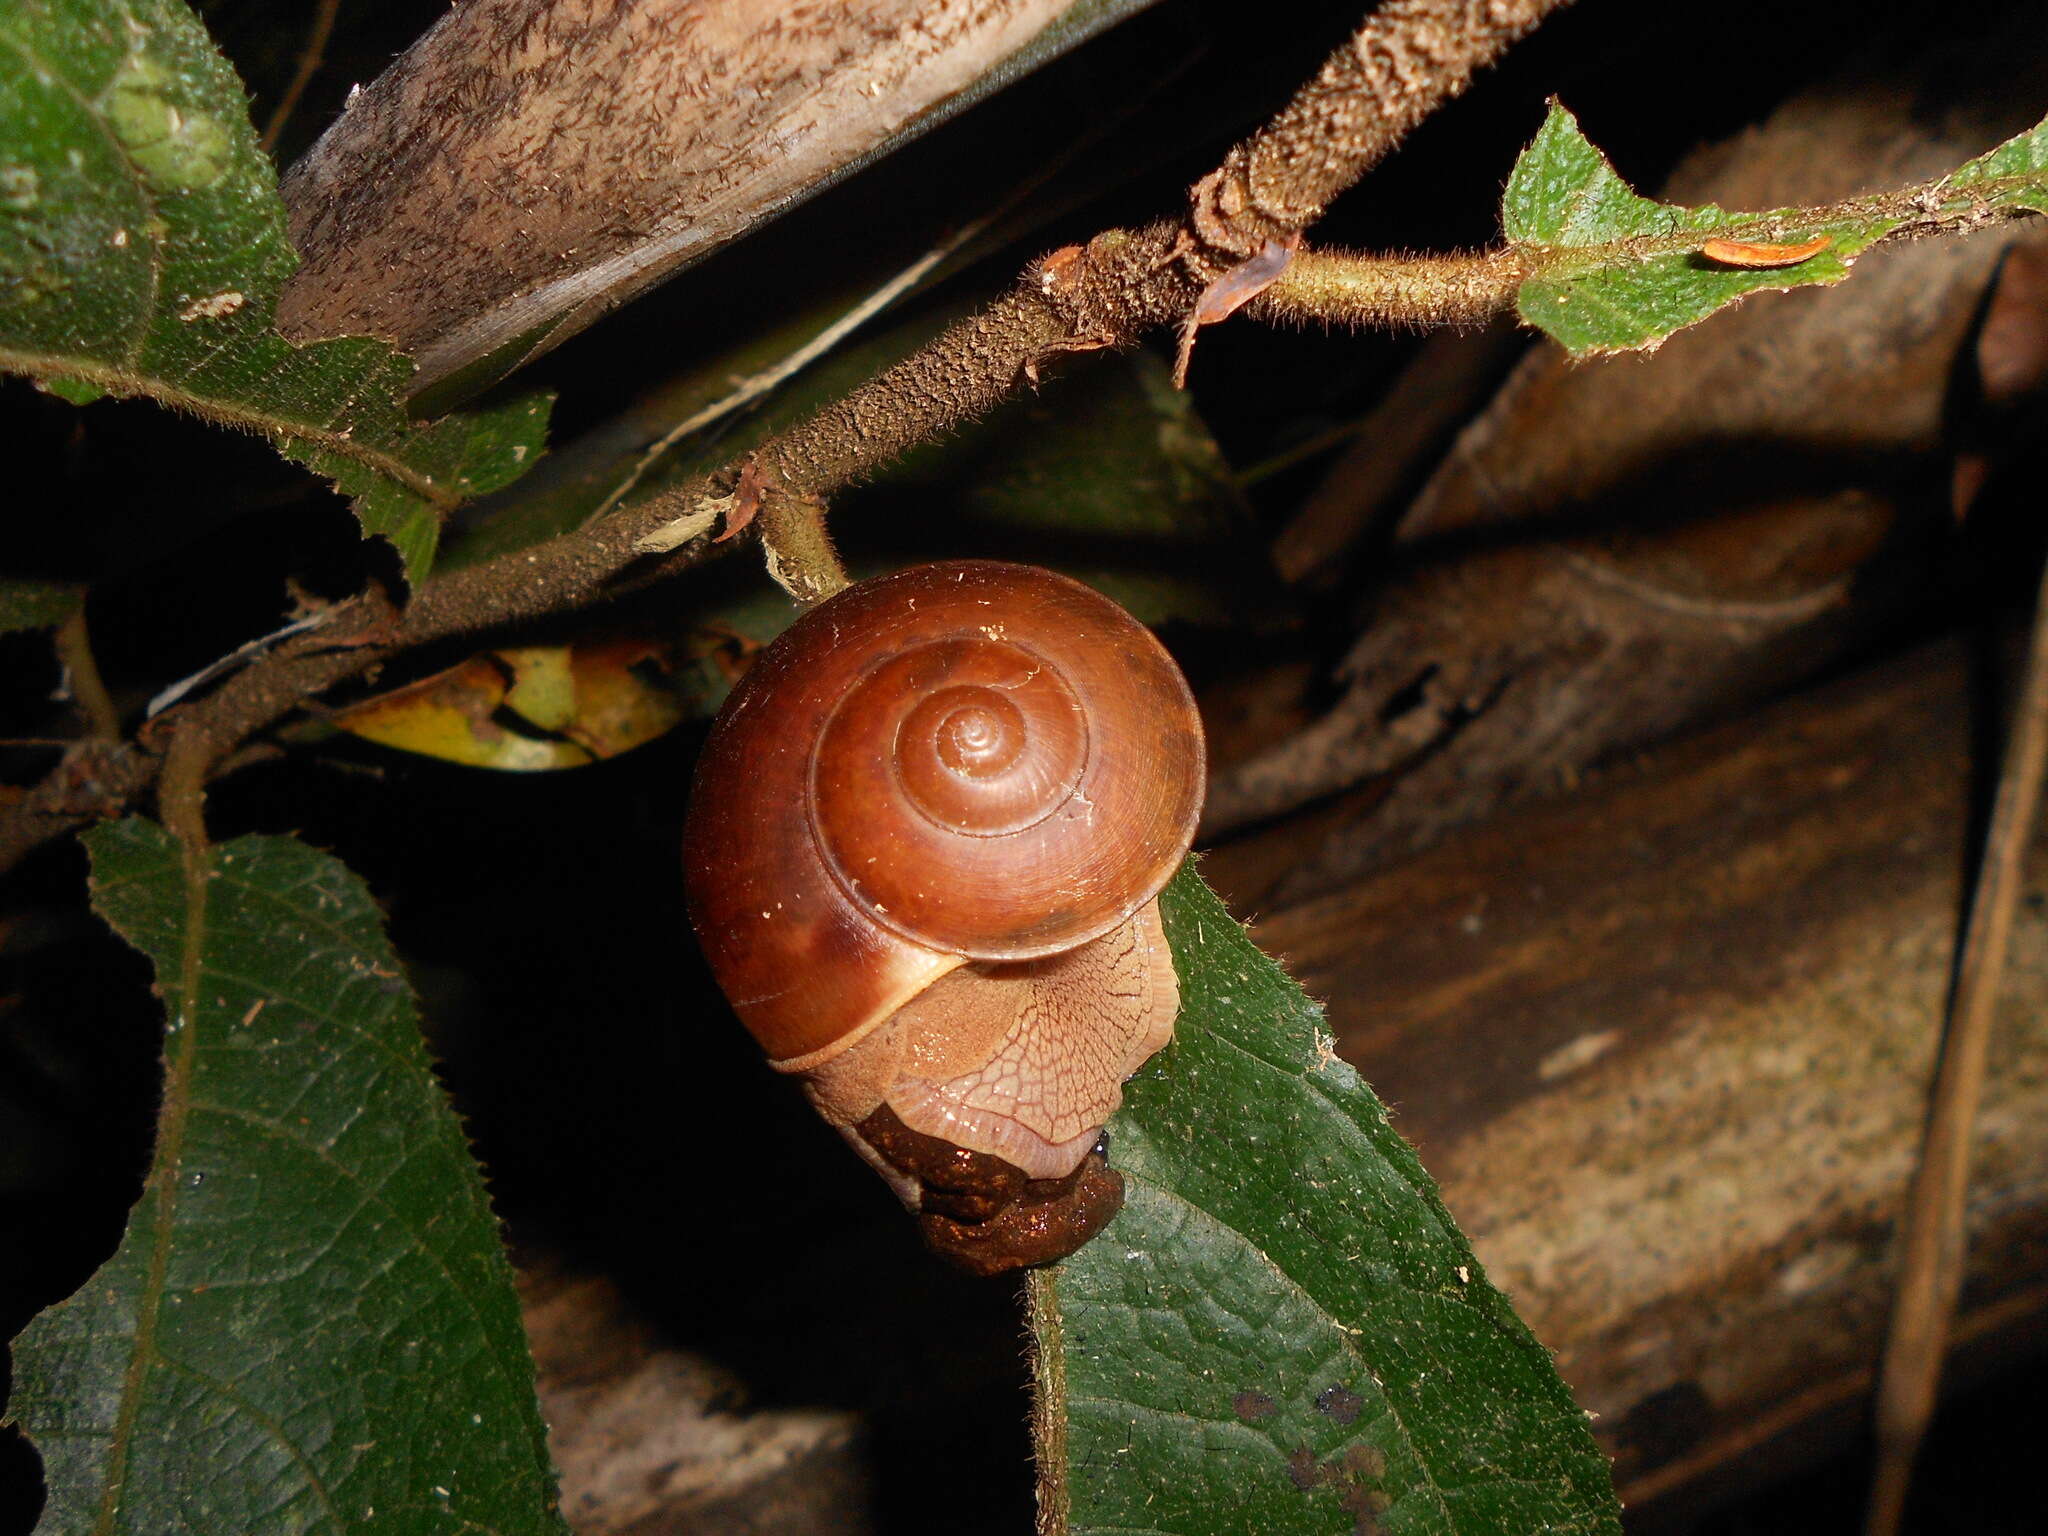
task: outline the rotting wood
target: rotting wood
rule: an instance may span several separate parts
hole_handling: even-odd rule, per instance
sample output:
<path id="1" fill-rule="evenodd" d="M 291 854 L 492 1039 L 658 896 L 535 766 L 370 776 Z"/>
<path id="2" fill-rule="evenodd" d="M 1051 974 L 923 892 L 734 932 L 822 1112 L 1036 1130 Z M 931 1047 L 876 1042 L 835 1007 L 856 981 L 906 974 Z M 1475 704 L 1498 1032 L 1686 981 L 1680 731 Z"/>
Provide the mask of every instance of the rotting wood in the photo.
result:
<path id="1" fill-rule="evenodd" d="M 1787 1439 L 1854 1423 L 1841 1410 L 1867 1389 L 1893 1275 L 1894 1228 L 1913 1163 L 1955 938 L 1971 773 L 1970 666 L 1952 642 L 1662 752 L 1575 794 L 1504 814 L 1347 890 L 1264 918 L 1254 932 L 1327 1006 L 1340 1051 L 1372 1081 L 1443 1186 L 1447 1203 L 1591 1411 L 1631 1507 L 1652 1494 L 1691 1506 L 1694 1491 L 1757 1452 L 1759 1423 Z M 1971 1261 L 1958 1337 L 2037 1325 L 2038 1309 L 2016 1300 L 2048 1283 L 2048 839 L 2038 839 L 2013 944 L 1970 1196 Z"/>

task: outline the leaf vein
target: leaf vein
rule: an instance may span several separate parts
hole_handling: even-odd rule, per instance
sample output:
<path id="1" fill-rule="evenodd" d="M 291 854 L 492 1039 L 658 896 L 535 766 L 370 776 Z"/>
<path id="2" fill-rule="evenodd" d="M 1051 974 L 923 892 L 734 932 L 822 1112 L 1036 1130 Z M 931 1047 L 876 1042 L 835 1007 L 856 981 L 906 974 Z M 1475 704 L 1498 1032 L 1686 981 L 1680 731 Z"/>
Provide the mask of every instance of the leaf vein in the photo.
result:
<path id="1" fill-rule="evenodd" d="M 437 1270 L 477 1328 L 478 1335 L 488 1341 L 488 1353 L 498 1373 L 514 1392 L 525 1390 L 518 1371 L 504 1358 L 498 1333 L 478 1309 L 470 1285 L 451 1268 L 442 1252 L 427 1242 L 425 1232 L 382 1196 L 382 1184 L 373 1184 L 316 1145 L 297 1139 L 290 1131 L 262 1115 L 217 1104 L 207 1104 L 207 1112 L 246 1121 L 292 1146 L 309 1152 L 362 1194 L 363 1203 L 337 1226 L 337 1231 L 373 1204 L 390 1216 L 392 1224 L 412 1237 L 415 1249 Z"/>
<path id="2" fill-rule="evenodd" d="M 223 1400 L 265 1432 L 298 1467 L 308 1486 L 339 1530 L 346 1530 L 346 1525 L 331 1493 L 312 1462 L 283 1427 L 252 1403 L 231 1385 L 217 1376 L 158 1351 L 158 1361 L 169 1369 L 185 1376 Z"/>
<path id="3" fill-rule="evenodd" d="M 1377 1385 L 1378 1380 L 1351 1330 L 1345 1327 L 1317 1296 L 1279 1266 L 1250 1235 L 1236 1229 L 1179 1190 L 1172 1190 L 1135 1172 L 1125 1172 L 1127 1181 L 1148 1185 L 1162 1197 L 1183 1205 L 1219 1233 L 1229 1236 L 1277 1279 L 1281 1287 L 1309 1307 L 1336 1336 L 1337 1346 Z M 1427 1488 L 1444 1518 L 1449 1521 L 1450 1514 L 1439 1479 L 1406 1423 L 1401 1409 L 1382 1386 L 1378 1389 L 1386 1412 L 1410 1455 L 1428 1474 Z"/>

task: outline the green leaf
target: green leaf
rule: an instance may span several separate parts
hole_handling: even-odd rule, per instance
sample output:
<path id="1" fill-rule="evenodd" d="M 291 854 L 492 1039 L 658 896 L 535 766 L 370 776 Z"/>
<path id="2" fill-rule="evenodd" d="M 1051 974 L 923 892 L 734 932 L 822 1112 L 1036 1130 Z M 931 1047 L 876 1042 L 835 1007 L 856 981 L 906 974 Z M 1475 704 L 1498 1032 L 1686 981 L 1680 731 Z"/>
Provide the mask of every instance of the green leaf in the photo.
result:
<path id="1" fill-rule="evenodd" d="M 241 86 L 192 13 L 174 0 L 42 0 L 0 8 L 0 369 L 25 374 L 75 399 L 86 389 L 145 396 L 227 426 L 259 433 L 349 494 L 365 530 L 391 539 L 416 582 L 430 563 L 440 517 L 459 502 L 514 478 L 542 445 L 547 402 L 533 395 L 422 427 L 409 422 L 398 404 L 413 365 L 383 343 L 355 338 L 295 348 L 272 325 L 277 293 L 295 261 L 272 166 L 256 144 Z"/>
<path id="2" fill-rule="evenodd" d="M 0 633 L 57 626 L 81 608 L 86 589 L 82 583 L 37 578 L 0 576 Z"/>
<path id="3" fill-rule="evenodd" d="M 1621 1527 L 1605 1461 L 1548 1355 L 1486 1278 L 1416 1158 L 1355 1072 L 1334 1056 L 1317 1007 L 1253 944 L 1190 869 L 1181 871 L 1162 901 L 1184 994 L 1176 1041 L 1128 1086 L 1126 1106 L 1111 1124 L 1111 1157 L 1128 1184 L 1125 1209 L 1098 1239 L 1033 1286 L 1040 1347 L 1041 1456 L 1071 1532 L 1240 1533 L 1615 1533 Z"/>
<path id="4" fill-rule="evenodd" d="M 52 377 L 35 381 L 38 387 L 74 405 L 83 406 L 91 404 L 106 397 L 108 392 L 105 388 L 81 380 L 61 377 Z"/>
<path id="5" fill-rule="evenodd" d="M 118 1252 L 76 1295 L 35 1319 L 16 1342 L 13 1413 L 41 1452 L 49 1490 L 43 1533 L 430 1531 L 562 1533 L 519 1313 L 480 1176 L 418 1038 L 412 998 L 366 890 L 338 861 L 287 838 L 244 837 L 214 849 L 196 886 L 188 882 L 175 841 L 155 824 L 132 818 L 88 833 L 98 910 L 154 962 L 168 1012 L 164 1101 L 153 1165 Z"/>
<path id="6" fill-rule="evenodd" d="M 1948 189 L 1993 207 L 2025 208 L 2038 213 L 2048 213 L 2048 119 L 2027 132 L 2013 137 L 1982 157 L 1967 162 L 1948 178 Z"/>
<path id="7" fill-rule="evenodd" d="M 1175 620 L 1213 624 L 1244 623 L 1276 600 L 1277 586 L 1241 493 L 1189 394 L 1172 386 L 1168 366 L 1148 351 L 1121 355 L 1061 377 L 1039 393 L 912 451 L 840 503 L 857 520 L 862 497 L 887 502 L 888 524 L 912 530 L 912 546 L 900 552 L 914 558 L 973 556 L 1012 558 L 1050 566 L 1095 586 L 1151 626 Z"/>
<path id="8" fill-rule="evenodd" d="M 1778 210 L 1767 214 L 1731 214 L 1713 205 L 1691 208 L 1662 204 L 1636 195 L 1580 131 L 1573 116 L 1554 101 L 1543 127 L 1514 168 L 1503 202 L 1503 231 L 1533 271 L 1518 291 L 1521 316 L 1578 354 L 1648 347 L 1753 292 L 1841 282 L 1860 252 L 1911 220 L 1911 205 Z M 1830 245 L 1794 267 L 1754 268 L 1723 266 L 1699 253 L 1709 239 L 1795 244 L 1822 235 Z"/>

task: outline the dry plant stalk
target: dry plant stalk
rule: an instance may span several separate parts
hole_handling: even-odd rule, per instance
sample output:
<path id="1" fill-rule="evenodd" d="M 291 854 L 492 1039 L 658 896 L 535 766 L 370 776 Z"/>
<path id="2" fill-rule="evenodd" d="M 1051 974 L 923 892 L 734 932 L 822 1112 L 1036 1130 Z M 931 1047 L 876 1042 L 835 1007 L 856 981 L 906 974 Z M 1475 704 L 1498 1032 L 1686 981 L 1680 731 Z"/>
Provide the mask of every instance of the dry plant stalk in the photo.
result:
<path id="1" fill-rule="evenodd" d="M 1914 1463 L 1930 1422 L 1964 1270 L 1967 1239 L 1964 1226 L 1973 1127 L 1982 1094 L 1996 1001 L 2048 768 L 2048 564 L 2044 567 L 2036 600 L 2026 665 L 2005 749 L 1980 872 L 1974 889 L 1936 1074 L 1928 1123 L 1908 1202 L 1903 1238 L 1901 1271 L 1879 1378 L 1876 1417 L 1878 1455 L 1866 1518 L 1866 1536 L 1894 1536 L 1901 1529 Z"/>
<path id="2" fill-rule="evenodd" d="M 1068 9 L 1068 0 L 884 0 L 795 11 L 776 0 L 640 0 L 466 0 L 361 92 L 283 182 L 293 241 L 306 259 L 286 283 L 277 324 L 290 337 L 375 334 L 414 356 L 422 388 L 518 342 L 530 358 L 855 164 L 1032 41 Z"/>

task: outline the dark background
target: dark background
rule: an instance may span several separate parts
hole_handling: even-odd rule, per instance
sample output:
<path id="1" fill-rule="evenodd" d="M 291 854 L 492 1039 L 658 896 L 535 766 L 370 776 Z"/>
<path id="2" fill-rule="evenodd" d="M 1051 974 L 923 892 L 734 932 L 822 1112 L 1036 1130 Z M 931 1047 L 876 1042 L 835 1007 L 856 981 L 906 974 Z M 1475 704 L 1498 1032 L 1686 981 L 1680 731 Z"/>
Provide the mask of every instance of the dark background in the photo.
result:
<path id="1" fill-rule="evenodd" d="M 516 1249 L 606 1274 L 676 1343 L 732 1369 L 759 1406 L 818 1404 L 860 1409 L 869 1428 L 878 1530 L 1021 1533 L 1031 1520 L 1021 1324 L 1013 1286 L 963 1279 L 926 1258 L 888 1193 L 770 1072 L 716 998 L 680 916 L 678 829 L 698 731 L 686 730 L 617 760 L 562 775 L 498 776 L 332 742 L 229 779 L 210 798 L 215 835 L 286 830 L 339 854 L 380 893 Z M 1350 5 L 1170 0 L 564 346 L 520 380 L 556 389 L 555 442 L 606 421 L 667 371 L 800 294 L 822 253 L 858 248 L 878 227 L 938 229 L 975 212 L 1065 135 L 1144 98 L 1078 176 L 1077 202 L 962 284 L 993 281 L 1056 243 L 1164 211 L 1356 24 Z M 17 484 L 54 486 L 59 515 L 15 518 L 9 566 L 95 581 L 89 619 L 110 687 L 124 706 L 278 623 L 288 579 L 336 595 L 386 566 L 337 499 L 257 441 L 217 433 L 141 403 L 103 402 L 82 411 L 10 381 L 0 385 L 0 448 Z M 1329 244 L 1435 250 L 1488 244 L 1507 171 L 1557 93 L 1633 184 L 1653 188 L 1681 153 L 1757 119 L 1875 22 L 1869 5 L 1732 1 L 1686 10 L 1583 0 L 1438 117 L 1316 231 Z M 0 1333 L 76 1287 L 112 1249 L 147 1157 L 158 1025 L 145 966 L 82 907 L 83 856 L 70 844 L 47 849 L 18 874 L 0 917 Z M 1234 325 L 1206 332 L 1192 383 L 1198 406 L 1235 464 L 1254 463 L 1362 413 L 1415 342 Z M 2031 1465 L 2041 1367 L 2025 1357 L 1950 1406 L 1929 1449 L 1912 1528 L 1929 1532 L 2041 1530 Z M 323 66 L 281 144 L 285 160 L 444 8 L 437 0 L 349 0 Z M 1700 1515 L 1702 1533 L 1853 1531 L 1866 1470 L 1852 1449 L 1797 1479 Z M 251 87 L 261 124 L 302 43 L 302 8 L 224 0 L 200 9 Z M 0 732 L 17 739 L 53 730 L 56 674 L 43 634 L 0 636 Z M 12 1437 L 0 1446 L 0 1533 L 27 1529 L 37 1505 L 33 1454 Z M 1258 513 L 1277 527 L 1318 471 L 1315 459 L 1258 487 Z M 1341 649 L 1351 608 L 1339 598 L 1299 614 L 1309 645 Z M 49 762 L 47 749 L 0 747 L 5 780 L 29 783 Z M 1197 680 L 1230 638 L 1181 634 L 1176 639 Z M 1941 29 L 1969 5 L 1920 7 L 1917 25 Z M 864 530 L 852 514 L 835 525 L 858 551 Z"/>

